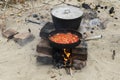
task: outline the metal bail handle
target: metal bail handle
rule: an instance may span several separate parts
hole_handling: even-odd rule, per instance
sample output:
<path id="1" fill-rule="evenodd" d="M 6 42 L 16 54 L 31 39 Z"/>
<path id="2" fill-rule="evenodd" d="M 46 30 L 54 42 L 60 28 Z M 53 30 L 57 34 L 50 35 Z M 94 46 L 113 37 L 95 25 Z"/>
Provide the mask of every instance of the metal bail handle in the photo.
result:
<path id="1" fill-rule="evenodd" d="M 64 14 L 69 14 L 71 12 L 70 9 L 66 9 L 65 11 L 64 9 Z"/>

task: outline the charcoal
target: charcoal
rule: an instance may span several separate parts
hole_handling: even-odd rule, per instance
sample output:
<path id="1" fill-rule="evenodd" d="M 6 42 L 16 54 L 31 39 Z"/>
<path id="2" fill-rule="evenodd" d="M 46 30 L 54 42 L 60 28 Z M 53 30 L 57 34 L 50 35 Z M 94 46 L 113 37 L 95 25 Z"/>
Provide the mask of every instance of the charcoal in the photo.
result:
<path id="1" fill-rule="evenodd" d="M 118 19 L 116 16 L 115 19 Z"/>
<path id="2" fill-rule="evenodd" d="M 111 14 L 115 13 L 114 8 L 113 6 L 109 11 L 109 14 Z"/>
<path id="3" fill-rule="evenodd" d="M 92 34 L 95 32 L 91 31 L 89 32 Z"/>
<path id="4" fill-rule="evenodd" d="M 40 20 L 40 18 L 37 18 L 37 20 Z"/>
<path id="5" fill-rule="evenodd" d="M 102 5 L 101 8 L 102 9 L 103 9 Z"/>
<path id="6" fill-rule="evenodd" d="M 115 54 L 116 56 L 115 50 L 113 50 L 112 58 L 114 61 L 115 58 Z"/>
<path id="7" fill-rule="evenodd" d="M 89 5 L 85 3 L 84 4 L 83 2 L 82 7 L 86 9 L 91 9 Z"/>
<path id="8" fill-rule="evenodd" d="M 109 7 L 105 6 L 105 10 L 106 9 Z"/>
<path id="9" fill-rule="evenodd" d="M 100 11 L 97 12 L 100 13 Z"/>
<path id="10" fill-rule="evenodd" d="M 33 14 L 33 18 L 37 18 L 39 16 L 37 14 Z"/>
<path id="11" fill-rule="evenodd" d="M 28 31 L 31 33 L 31 29 L 29 27 Z"/>

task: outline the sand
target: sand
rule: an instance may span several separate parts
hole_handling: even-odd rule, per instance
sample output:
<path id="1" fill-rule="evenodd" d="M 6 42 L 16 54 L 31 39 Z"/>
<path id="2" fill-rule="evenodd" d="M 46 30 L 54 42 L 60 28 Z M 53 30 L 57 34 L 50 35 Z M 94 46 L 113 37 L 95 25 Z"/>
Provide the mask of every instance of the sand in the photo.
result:
<path id="1" fill-rule="evenodd" d="M 74 69 L 73 74 L 73 76 L 67 75 L 64 69 L 56 69 L 51 65 L 44 65 L 36 62 L 36 57 L 38 54 L 36 51 L 36 46 L 39 42 L 41 39 L 39 36 L 40 29 L 42 28 L 42 25 L 35 24 L 31 23 L 27 23 L 25 22 L 25 18 L 29 15 L 33 13 L 41 13 L 41 15 L 46 16 L 48 15 L 48 18 L 44 20 L 46 21 L 50 21 L 51 19 L 51 15 L 50 17 L 49 11 L 45 10 L 46 8 L 49 9 L 54 5 L 61 2 L 54 0 L 48 3 L 52 4 L 50 5 L 46 4 L 45 6 L 41 6 L 43 5 L 41 2 L 48 2 L 48 0 L 43 1 L 39 2 L 41 1 L 38 0 L 38 2 L 34 2 L 35 6 L 32 6 L 30 2 L 26 2 L 25 8 L 19 4 L 14 6 L 14 8 L 8 8 L 6 10 L 6 27 L 14 29 L 22 33 L 23 32 L 28 32 L 29 27 L 31 29 L 31 33 L 35 36 L 35 39 L 32 41 L 23 46 L 21 46 L 18 44 L 13 41 L 15 40 L 9 40 L 8 43 L 6 38 L 4 38 L 0 33 L 0 80 L 120 80 L 120 31 L 120 23 L 119 25 L 120 17 L 120 10 L 119 5 L 120 7 L 120 1 L 118 0 L 110 0 L 106 1 L 102 0 L 101 1 L 91 0 L 87 0 L 84 2 L 88 3 L 92 2 L 93 3 L 101 3 L 101 5 L 103 5 L 114 6 L 116 11 L 115 15 L 118 19 L 117 20 L 113 18 L 108 15 L 108 11 L 101 11 L 100 15 L 98 16 L 102 19 L 108 19 L 107 26 L 106 24 L 106 29 L 102 30 L 101 29 L 97 30 L 93 33 L 97 35 L 102 34 L 104 38 L 97 40 L 91 40 L 87 42 L 88 44 L 88 55 L 87 66 L 85 67 L 81 70 L 75 71 Z M 79 3 L 75 0 L 70 0 L 72 1 L 65 0 L 69 3 L 71 3 L 75 5 L 77 4 L 81 4 L 84 0 L 83 0 Z M 113 61 L 112 59 L 113 49 L 116 53 L 115 58 Z M 3 14 L 3 11 L 0 11 L 1 14 Z M 11 17 L 10 14 L 15 14 Z M 19 8 L 20 9 L 16 9 L 15 7 Z M 20 12 L 21 10 L 22 8 L 22 12 Z"/>

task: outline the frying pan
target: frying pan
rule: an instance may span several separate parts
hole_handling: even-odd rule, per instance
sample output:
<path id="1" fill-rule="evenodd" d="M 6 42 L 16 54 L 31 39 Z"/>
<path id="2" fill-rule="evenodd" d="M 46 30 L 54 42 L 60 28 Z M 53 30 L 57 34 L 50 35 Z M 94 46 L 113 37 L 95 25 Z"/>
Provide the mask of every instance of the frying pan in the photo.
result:
<path id="1" fill-rule="evenodd" d="M 56 30 L 49 33 L 48 39 L 51 47 L 63 49 L 64 48 L 74 48 L 80 44 L 81 40 L 80 39 L 82 39 L 82 34 L 74 30 L 70 30 L 66 29 L 68 30 L 65 29 L 63 30 Z M 69 32 L 78 36 L 79 37 L 79 40 L 77 42 L 68 44 L 63 44 L 57 43 L 51 40 L 50 41 L 50 37 L 58 33 L 68 33 Z"/>

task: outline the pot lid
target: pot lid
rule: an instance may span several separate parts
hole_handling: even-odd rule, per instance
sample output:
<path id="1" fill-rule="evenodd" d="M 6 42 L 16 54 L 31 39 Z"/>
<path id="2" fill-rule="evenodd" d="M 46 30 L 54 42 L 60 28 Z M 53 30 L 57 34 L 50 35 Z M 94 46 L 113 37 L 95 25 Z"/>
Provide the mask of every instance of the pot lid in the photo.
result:
<path id="1" fill-rule="evenodd" d="M 81 17 L 83 14 L 83 13 L 79 8 L 72 6 L 58 6 L 60 7 L 56 7 L 52 9 L 51 14 L 56 17 L 58 18 L 65 19 L 73 19 Z"/>

